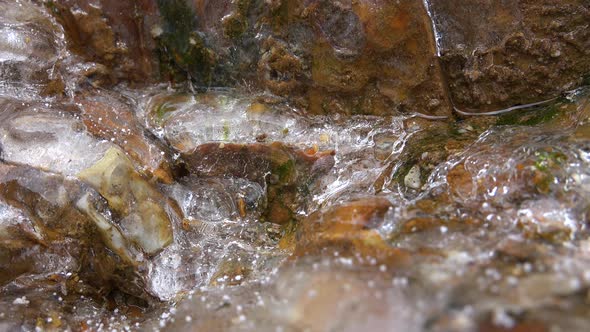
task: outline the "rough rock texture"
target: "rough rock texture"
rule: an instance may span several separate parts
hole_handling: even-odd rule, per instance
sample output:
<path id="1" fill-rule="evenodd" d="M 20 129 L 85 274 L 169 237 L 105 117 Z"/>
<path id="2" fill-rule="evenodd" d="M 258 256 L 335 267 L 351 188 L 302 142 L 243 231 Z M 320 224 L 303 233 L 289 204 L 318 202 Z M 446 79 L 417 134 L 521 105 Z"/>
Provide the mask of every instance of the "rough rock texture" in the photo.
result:
<path id="1" fill-rule="evenodd" d="M 64 1 L 46 1 L 45 5 L 63 27 L 69 49 L 87 61 L 96 63 L 100 67 L 90 70 L 89 76 L 102 76 L 103 83 L 113 83 L 120 80 L 135 82 L 144 82 L 158 77 L 158 66 L 155 55 L 155 43 L 151 35 L 151 28 L 157 20 L 157 9 L 153 0 L 126 1 L 108 0 L 93 1 L 89 0 L 66 0 Z"/>
<path id="2" fill-rule="evenodd" d="M 480 111 L 493 110 L 549 99 L 557 96 L 562 92 L 580 86 L 584 75 L 590 74 L 590 31 L 588 27 L 590 20 L 590 2 L 583 0 L 552 1 L 546 0 L 490 1 L 453 0 L 449 1 L 432 1 L 431 5 L 439 37 L 441 58 L 454 104 L 461 109 L 472 109 Z"/>
<path id="3" fill-rule="evenodd" d="M 298 101 L 313 113 L 320 114 L 338 112 L 349 114 L 366 114 L 385 115 L 401 111 L 440 115 L 448 114 L 450 110 L 444 91 L 443 82 L 435 56 L 435 45 L 428 15 L 422 3 L 417 1 L 361 1 L 357 2 L 306 1 L 284 4 L 280 7 L 286 17 L 287 23 L 280 23 L 278 31 L 267 37 L 263 45 L 264 53 L 258 63 L 259 77 L 266 88 L 277 95 L 300 96 Z"/>
<path id="4" fill-rule="evenodd" d="M 272 1 L 255 0 L 219 1 L 195 0 L 144 0 L 135 2 L 69 0 L 45 2 L 59 23 L 63 25 L 70 50 L 94 64 L 85 74 L 97 84 L 111 84 L 122 80 L 137 83 L 153 80 L 180 82 L 189 79 L 198 88 L 206 89 L 212 86 L 243 86 L 268 91 L 316 114 L 332 113 L 386 115 L 411 112 L 434 116 L 450 115 L 453 103 L 458 109 L 478 113 L 549 99 L 581 85 L 584 77 L 590 73 L 590 37 L 587 27 L 590 16 L 590 6 L 586 0 L 550 1 L 471 1 L 461 0 L 425 2 L 414 0 L 393 1 L 389 0 L 334 1 L 322 0 Z"/>
<path id="5" fill-rule="evenodd" d="M 391 203 L 386 199 L 378 197 L 373 197 L 369 199 L 361 199 L 334 207 L 326 211 L 319 211 L 311 215 L 300 223 L 294 236 L 295 246 L 295 256 L 303 256 L 311 254 L 322 254 L 337 252 L 339 256 L 354 257 L 372 257 L 380 264 L 392 266 L 400 266 L 407 262 L 409 253 L 390 246 L 379 234 L 376 230 L 384 221 L 386 215 L 392 208 Z M 286 238 L 285 242 L 290 239 Z"/>
<path id="6" fill-rule="evenodd" d="M 134 259 L 134 251 L 104 216 L 109 214 L 104 199 L 81 182 L 38 170 L 27 166 L 15 166 L 2 163 L 0 167 L 0 203 L 5 209 L 9 206 L 22 211 L 19 222 L 12 226 L 3 221 L 1 226 L 0 259 L 0 272 L 11 271 L 2 277 L 3 283 L 10 281 L 22 274 L 34 272 L 39 274 L 55 272 L 60 269 L 76 268 L 82 279 L 97 290 L 107 292 L 113 287 L 119 287 L 129 293 L 141 296 L 146 296 L 141 286 L 128 280 L 140 281 L 134 274 L 139 264 Z M 86 285 L 74 285 L 72 291 L 83 293 L 90 292 Z M 9 243 L 5 239 L 10 233 L 13 237 Z M 15 270 L 7 269 L 11 264 L 15 264 Z M 95 221 L 98 216 L 103 222 Z"/>
<path id="7" fill-rule="evenodd" d="M 545 98 L 575 86 L 586 71 L 586 2 L 458 1 L 431 3 L 415 0 L 152 0 L 130 1 L 98 0 L 0 0 L 0 330 L 166 331 L 360 331 L 587 331 L 590 324 L 590 228 L 590 87 L 576 89 L 561 98 L 493 116 L 466 117 L 452 122 L 447 78 L 459 108 L 479 112 Z M 436 50 L 430 15 L 438 22 L 440 48 Z M 431 117 L 407 116 L 414 111 Z"/>

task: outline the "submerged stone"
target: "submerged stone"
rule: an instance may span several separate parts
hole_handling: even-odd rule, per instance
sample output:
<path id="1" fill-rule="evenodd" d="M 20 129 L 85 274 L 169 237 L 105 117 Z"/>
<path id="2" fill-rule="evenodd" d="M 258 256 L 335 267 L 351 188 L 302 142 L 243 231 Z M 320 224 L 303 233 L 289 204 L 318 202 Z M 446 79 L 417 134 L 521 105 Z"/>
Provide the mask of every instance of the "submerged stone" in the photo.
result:
<path id="1" fill-rule="evenodd" d="M 148 137 L 145 129 L 130 106 L 115 96 L 104 93 L 102 94 L 90 94 L 79 96 L 76 100 L 82 111 L 82 118 L 88 132 L 95 137 L 109 141 L 119 146 L 130 156 L 141 172 L 147 176 L 156 177 L 160 182 L 169 183 L 173 182 L 170 166 L 167 158 L 169 154 L 164 146 L 153 137 Z"/>
<path id="2" fill-rule="evenodd" d="M 297 256 L 334 254 L 344 257 L 358 257 L 362 262 L 365 258 L 370 262 L 394 266 L 401 266 L 408 261 L 409 255 L 407 251 L 394 248 L 381 236 L 377 230 L 385 221 L 386 214 L 392 209 L 391 203 L 383 198 L 374 197 L 374 198 L 361 199 L 336 206 L 325 211 L 318 211 L 301 221 L 301 225 L 297 226 L 293 239 L 286 238 L 285 241 L 294 241 L 295 250 L 293 255 Z"/>
<path id="3" fill-rule="evenodd" d="M 240 178 L 257 183 L 266 189 L 267 201 L 263 218 L 273 223 L 284 224 L 294 219 L 296 214 L 303 208 L 304 199 L 311 190 L 314 183 L 318 179 L 332 168 L 334 161 L 333 152 L 320 152 L 308 154 L 281 143 L 276 142 L 271 144 L 236 144 L 214 143 L 205 144 L 198 147 L 193 151 L 183 154 L 183 158 L 187 163 L 192 176 L 201 177 Z"/>
<path id="4" fill-rule="evenodd" d="M 23 212 L 22 216 L 14 215 L 18 224 L 12 225 L 3 219 L 2 227 L 3 231 L 18 236 L 7 242 L 2 240 L 1 251 L 9 250 L 15 262 L 27 263 L 19 273 L 12 272 L 12 277 L 4 281 L 8 282 L 26 273 L 38 274 L 75 272 L 97 291 L 101 288 L 109 289 L 114 286 L 136 296 L 151 298 L 143 291 L 141 278 L 132 275 L 141 263 L 141 256 L 122 234 L 114 222 L 103 198 L 83 183 L 57 175 L 40 171 L 29 167 L 0 164 L 0 201 L 3 206 L 3 218 L 10 217 L 10 209 L 15 208 Z M 43 260 L 47 264 L 39 264 Z"/>
<path id="5" fill-rule="evenodd" d="M 77 109 L 72 105 L 51 105 L 44 103 L 23 103 L 13 98 L 3 98 L 0 102 L 0 144 L 1 148 L 0 157 L 7 162 L 18 163 L 69 176 L 73 176 L 84 169 L 89 167 L 101 158 L 110 146 L 108 142 L 97 140 L 88 133 L 83 123 L 76 117 Z"/>
<path id="6" fill-rule="evenodd" d="M 89 168 L 84 170 L 77 175 L 80 179 L 94 187 L 108 202 L 110 208 L 121 217 L 120 226 L 124 237 L 134 243 L 146 253 L 153 256 L 170 244 L 174 240 L 170 218 L 164 207 L 166 200 L 154 187 L 135 170 L 132 163 L 120 149 L 110 148 L 102 159 Z M 99 228 L 103 229 L 101 218 L 96 216 L 95 221 L 102 224 Z"/>
<path id="7" fill-rule="evenodd" d="M 60 51 L 63 41 L 59 33 L 60 26 L 53 23 L 41 7 L 29 1 L 23 1 L 17 5 L 12 1 L 0 1 L 0 75 L 3 90 L 8 90 L 7 85 L 18 86 L 20 91 L 32 88 L 46 94 L 52 89 L 48 88 L 53 84 L 56 94 L 62 93 L 64 88 L 58 89 L 58 85 L 63 85 L 59 71 L 54 70 L 59 67 Z"/>

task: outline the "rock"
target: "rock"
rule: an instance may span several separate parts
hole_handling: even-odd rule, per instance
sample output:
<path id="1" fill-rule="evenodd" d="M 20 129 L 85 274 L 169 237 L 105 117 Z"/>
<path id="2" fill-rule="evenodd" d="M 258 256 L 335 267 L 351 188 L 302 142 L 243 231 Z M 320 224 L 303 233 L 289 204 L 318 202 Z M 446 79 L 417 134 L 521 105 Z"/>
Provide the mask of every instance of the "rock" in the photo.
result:
<path id="1" fill-rule="evenodd" d="M 416 189 L 416 190 L 421 188 L 421 181 L 420 177 L 421 175 L 420 166 L 416 165 L 414 165 L 408 172 L 404 178 L 404 182 L 405 186 L 409 188 Z"/>
<path id="2" fill-rule="evenodd" d="M 214 50 L 211 50 L 202 34 L 197 29 L 197 25 L 201 18 L 196 15 L 193 4 L 189 1 L 182 0 L 162 1 L 157 1 L 161 22 L 152 28 L 154 33 L 159 53 L 160 64 L 164 74 L 169 76 L 173 79 L 178 78 L 183 80 L 188 76 L 194 80 L 199 86 L 208 86 L 219 82 L 214 74 L 215 66 L 218 57 Z M 197 6 L 207 6 L 200 1 L 196 1 Z M 224 8 L 223 2 L 218 8 Z"/>
<path id="3" fill-rule="evenodd" d="M 278 296 L 283 300 L 270 312 L 281 321 L 285 321 L 294 330 L 310 329 L 324 332 L 337 330 L 342 331 L 355 331 L 361 326 L 372 325 L 375 329 L 396 330 L 404 330 L 408 327 L 400 316 L 408 318 L 405 312 L 396 311 L 399 315 L 393 315 L 391 320 L 386 319 L 391 305 L 399 309 L 396 305 L 376 296 L 370 285 L 378 289 L 383 289 L 387 286 L 380 280 L 365 280 L 360 276 L 350 272 L 342 271 L 307 271 L 299 269 L 293 269 L 290 274 L 285 271 L 280 277 L 277 287 Z"/>
<path id="4" fill-rule="evenodd" d="M 302 207 L 304 197 L 309 193 L 315 181 L 330 170 L 334 163 L 333 153 L 329 151 L 309 154 L 280 143 L 276 142 L 271 144 L 235 144 L 215 143 L 203 144 L 192 151 L 181 155 L 187 164 L 192 176 L 210 178 L 232 178 L 245 179 L 266 188 L 267 202 L 263 218 L 274 223 L 284 224 L 292 220 Z"/>
<path id="5" fill-rule="evenodd" d="M 514 151 L 508 147 L 521 142 L 517 135 L 502 144 L 496 144 L 492 143 L 498 136 L 493 139 L 491 135 L 486 138 L 487 142 L 479 142 L 476 155 L 451 167 L 446 176 L 452 196 L 458 201 L 468 204 L 485 201 L 502 206 L 509 206 L 513 201 L 543 196 L 560 190 L 557 185 L 566 175 L 563 167 L 568 158 L 561 148 L 548 145 L 532 146 L 530 150 Z M 486 156 L 481 159 L 476 156 L 483 156 L 484 150 L 486 155 L 493 152 L 495 156 L 506 155 L 500 160 L 488 160 Z"/>
<path id="6" fill-rule="evenodd" d="M 303 132 L 310 127 L 308 121 L 286 103 L 277 101 L 273 98 L 267 98 L 263 95 L 246 95 L 232 90 L 227 91 L 213 91 L 195 94 L 166 93 L 156 94 L 147 101 L 145 114 L 140 115 L 152 133 L 169 144 L 172 149 L 182 153 L 188 152 L 203 144 L 213 142 L 236 143 L 260 143 L 276 141 L 290 143 L 296 135 Z M 308 144 L 312 146 L 317 142 L 313 141 Z"/>
<path id="7" fill-rule="evenodd" d="M 149 255 L 154 255 L 170 244 L 173 240 L 172 226 L 169 215 L 164 206 L 166 201 L 162 194 L 135 170 L 131 162 L 122 151 L 116 148 L 110 148 L 102 159 L 89 168 L 84 170 L 77 175 L 80 179 L 94 187 L 108 202 L 110 208 L 121 217 L 119 224 L 124 237 L 135 244 Z M 93 215 L 95 221 L 101 229 L 106 226 L 99 215 Z M 82 201 L 78 204 L 81 208 L 86 206 L 86 202 Z"/>
<path id="8" fill-rule="evenodd" d="M 0 168 L 0 200 L 6 209 L 17 208 L 22 211 L 18 228 L 9 224 L 3 219 L 2 226 L 3 232 L 19 236 L 14 238 L 9 242 L 2 241 L 0 252 L 11 251 L 11 262 L 21 267 L 12 271 L 12 277 L 4 281 L 9 281 L 21 274 L 27 272 L 46 273 L 75 272 L 97 291 L 101 288 L 111 289 L 115 286 L 130 294 L 146 298 L 151 298 L 143 289 L 141 277 L 135 276 L 141 262 L 141 256 L 122 234 L 112 219 L 105 200 L 96 192 L 81 182 L 58 175 L 43 172 L 26 166 L 14 166 L 1 163 Z M 73 290 L 79 289 L 77 284 Z"/>
<path id="9" fill-rule="evenodd" d="M 467 3 L 463 0 L 431 3 L 412 0 L 394 2 L 386 0 L 340 1 L 309 1 L 273 2 L 272 6 L 261 0 L 224 1 L 220 2 L 179 0 L 169 1 L 144 0 L 130 4 L 107 0 L 92 3 L 87 0 L 69 0 L 64 2 L 49 1 L 46 6 L 63 26 L 71 51 L 98 65 L 86 75 L 97 84 L 110 84 L 123 80 L 139 83 L 154 80 L 184 81 L 188 76 L 198 87 L 246 85 L 270 91 L 316 114 L 336 113 L 386 115 L 404 113 L 418 113 L 431 116 L 449 116 L 453 105 L 467 112 L 485 112 L 552 98 L 564 91 L 580 86 L 584 76 L 589 73 L 587 34 L 583 28 L 590 11 L 583 0 L 570 0 L 557 6 L 551 3 L 520 0 L 515 3 Z"/>
<path id="10" fill-rule="evenodd" d="M 381 236 L 376 229 L 384 222 L 385 216 L 392 207 L 391 203 L 383 198 L 374 197 L 350 202 L 336 206 L 325 211 L 319 211 L 312 214 L 301 222 L 297 227 L 293 239 L 287 238 L 283 241 L 294 241 L 294 256 L 321 255 L 335 253 L 339 256 L 346 257 L 359 257 L 376 260 L 377 263 L 393 266 L 400 266 L 407 262 L 409 253 L 391 246 Z"/>
<path id="11" fill-rule="evenodd" d="M 224 2 L 174 0 L 157 2 L 162 22 L 152 28 L 160 54 L 160 62 L 163 72 L 174 80 L 183 80 L 187 75 L 199 86 L 238 86 L 245 82 L 284 97 L 316 114 L 334 113 L 387 115 L 402 112 L 415 112 L 433 115 L 448 115 L 451 109 L 444 87 L 444 83 L 436 57 L 435 39 L 428 14 L 422 2 L 410 0 L 399 2 L 366 0 L 358 2 L 304 1 L 278 2 L 274 5 L 267 5 L 263 0 Z"/>
<path id="12" fill-rule="evenodd" d="M 163 145 L 152 137 L 147 137 L 145 129 L 136 116 L 131 107 L 115 96 L 104 93 L 96 94 L 88 93 L 75 99 L 82 111 L 83 121 L 89 133 L 98 138 L 112 142 L 122 148 L 132 159 L 142 173 L 149 177 L 154 177 L 165 183 L 171 183 L 173 175 L 167 158 L 170 154 Z"/>
<path id="13" fill-rule="evenodd" d="M 72 176 L 87 168 L 100 159 L 111 145 L 110 143 L 96 139 L 89 135 L 83 122 L 75 116 L 79 112 L 74 105 L 60 104 L 52 105 L 44 103 L 24 103 L 12 98 L 1 98 L 0 103 L 0 135 L 1 157 L 8 162 L 24 164 L 56 173 Z"/>
<path id="14" fill-rule="evenodd" d="M 159 72 L 156 54 L 156 45 L 151 35 L 151 28 L 156 25 L 158 12 L 155 0 L 144 0 L 129 2 L 109 0 L 92 1 L 86 0 L 67 0 L 65 1 L 47 1 L 45 4 L 49 11 L 63 27 L 69 49 L 87 61 L 100 64 L 108 71 L 104 73 L 107 78 L 102 80 L 105 85 L 111 84 L 121 80 L 141 84 L 159 79 Z"/>
<path id="15" fill-rule="evenodd" d="M 580 86 L 584 75 L 590 73 L 590 33 L 585 27 L 590 18 L 590 7 L 585 0 L 551 1 L 472 1 L 454 0 L 450 1 L 432 1 L 430 5 L 438 33 L 443 70 L 448 78 L 449 88 L 454 104 L 461 110 L 473 112 L 485 112 L 554 98 L 564 91 Z"/>
<path id="16" fill-rule="evenodd" d="M 4 285 L 21 275 L 27 273 L 35 273 L 35 260 L 33 255 L 38 254 L 42 247 L 42 235 L 34 228 L 34 224 L 27 217 L 24 213 L 17 209 L 0 200 L 0 285 Z"/>
<path id="17" fill-rule="evenodd" d="M 41 89 L 58 77 L 52 69 L 58 61 L 62 41 L 58 36 L 59 27 L 52 22 L 45 14 L 42 7 L 36 5 L 29 1 L 22 1 L 16 6 L 14 1 L 0 1 L 0 48 L 0 78 L 6 83 L 19 86 L 20 89 L 24 90 L 23 82 Z"/>
<path id="18" fill-rule="evenodd" d="M 429 17 L 422 3 L 415 1 L 404 1 L 398 2 L 369 0 L 356 2 L 346 5 L 322 0 L 314 7 L 307 7 L 314 25 L 333 24 L 336 31 L 345 31 L 335 23 L 349 22 L 348 29 L 356 35 L 358 52 L 352 56 L 344 57 L 340 47 L 331 40 L 332 36 L 324 32 L 312 46 L 311 69 L 313 84 L 308 91 L 309 97 L 309 109 L 314 113 L 328 113 L 341 111 L 350 114 L 366 114 L 383 115 L 392 114 L 392 110 L 404 112 L 414 112 L 432 115 L 447 115 L 451 111 L 445 94 L 443 81 L 436 58 L 435 42 Z M 339 21 L 326 14 L 334 12 L 344 17 Z"/>
<path id="19" fill-rule="evenodd" d="M 550 198 L 540 199 L 540 200 L 524 202 L 520 207 L 517 213 L 519 217 L 518 220 L 519 224 L 527 235 L 533 237 L 538 237 L 555 242 L 563 242 L 569 240 L 574 239 L 576 234 L 580 229 L 581 225 L 576 222 L 576 219 L 568 209 L 566 205 L 556 200 Z"/>

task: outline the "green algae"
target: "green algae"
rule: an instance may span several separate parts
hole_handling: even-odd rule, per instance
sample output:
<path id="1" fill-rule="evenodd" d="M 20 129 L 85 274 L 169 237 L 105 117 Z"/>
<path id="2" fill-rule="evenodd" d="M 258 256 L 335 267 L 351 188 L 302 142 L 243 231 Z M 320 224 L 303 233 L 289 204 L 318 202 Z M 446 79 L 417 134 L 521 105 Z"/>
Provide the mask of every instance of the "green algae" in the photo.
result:
<path id="1" fill-rule="evenodd" d="M 172 77 L 176 80 L 183 80 L 183 74 L 188 73 L 193 81 L 199 85 L 208 85 L 212 80 L 214 62 L 214 57 L 213 53 L 206 45 L 204 40 L 196 30 L 197 24 L 196 15 L 193 10 L 182 0 L 158 0 L 157 2 L 163 21 L 162 34 L 157 37 L 158 50 L 160 61 L 162 74 Z"/>
<path id="2" fill-rule="evenodd" d="M 560 115 L 559 102 L 551 105 L 542 107 L 536 107 L 524 110 L 513 111 L 499 116 L 496 125 L 511 125 L 534 126 L 547 123 L 557 118 Z"/>

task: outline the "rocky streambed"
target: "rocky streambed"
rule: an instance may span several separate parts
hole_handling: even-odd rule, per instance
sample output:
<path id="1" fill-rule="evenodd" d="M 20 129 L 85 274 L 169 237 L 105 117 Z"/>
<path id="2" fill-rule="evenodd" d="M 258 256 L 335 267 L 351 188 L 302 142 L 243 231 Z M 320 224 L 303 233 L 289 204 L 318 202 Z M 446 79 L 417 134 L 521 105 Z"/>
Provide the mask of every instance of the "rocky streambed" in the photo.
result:
<path id="1" fill-rule="evenodd" d="M 107 0 L 0 0 L 0 330 L 7 331 L 382 331 L 587 331 L 590 325 L 590 248 L 588 224 L 590 209 L 590 5 L 589 1 L 472 1 L 364 0 L 356 1 L 160 0 L 116 1 Z"/>

